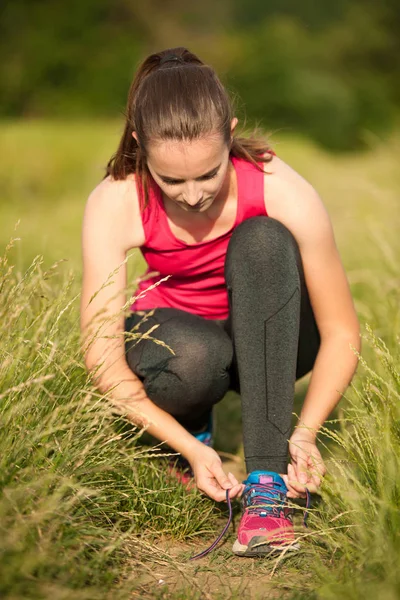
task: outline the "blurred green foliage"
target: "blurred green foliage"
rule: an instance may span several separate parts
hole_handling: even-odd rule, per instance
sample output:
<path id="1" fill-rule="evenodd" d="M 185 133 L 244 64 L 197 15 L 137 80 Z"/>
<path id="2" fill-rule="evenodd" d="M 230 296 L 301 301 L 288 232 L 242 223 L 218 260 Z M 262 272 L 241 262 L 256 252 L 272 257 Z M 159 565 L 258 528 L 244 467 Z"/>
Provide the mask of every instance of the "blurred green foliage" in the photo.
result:
<path id="1" fill-rule="evenodd" d="M 304 133 L 328 148 L 338 150 L 362 147 L 373 133 L 381 138 L 396 124 L 400 95 L 400 0 L 338 0 L 334 3 L 322 0 L 221 0 L 217 3 L 207 0 L 197 3 L 181 0 L 84 0 L 3 0 L 0 15 L 1 82 L 0 117 L 89 116 L 116 116 L 124 111 L 128 89 L 138 64 L 148 53 L 179 45 L 187 46 L 205 61 L 213 65 L 232 94 L 238 99 L 238 115 L 250 126 L 257 123 L 267 130 Z"/>

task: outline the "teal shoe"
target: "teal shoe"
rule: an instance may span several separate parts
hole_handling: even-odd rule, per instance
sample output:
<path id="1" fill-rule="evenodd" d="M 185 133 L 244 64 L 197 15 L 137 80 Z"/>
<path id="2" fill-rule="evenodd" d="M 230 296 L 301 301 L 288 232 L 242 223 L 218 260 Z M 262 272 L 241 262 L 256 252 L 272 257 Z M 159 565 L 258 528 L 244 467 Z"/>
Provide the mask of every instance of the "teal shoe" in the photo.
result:
<path id="1" fill-rule="evenodd" d="M 190 489 L 193 487 L 193 479 L 194 475 L 191 468 L 190 463 L 181 455 L 178 457 L 174 457 L 169 464 L 169 473 L 181 483 Z M 208 447 L 213 447 L 214 440 L 215 422 L 213 414 L 213 410 L 211 410 L 209 415 L 208 422 L 205 429 L 199 432 L 189 431 L 193 436 Z"/>

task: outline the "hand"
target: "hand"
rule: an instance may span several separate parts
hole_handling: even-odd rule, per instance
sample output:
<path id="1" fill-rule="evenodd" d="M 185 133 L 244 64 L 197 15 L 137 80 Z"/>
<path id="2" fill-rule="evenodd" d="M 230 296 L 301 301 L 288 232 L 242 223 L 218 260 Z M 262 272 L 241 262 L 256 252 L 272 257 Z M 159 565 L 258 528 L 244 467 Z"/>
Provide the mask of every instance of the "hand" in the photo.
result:
<path id="1" fill-rule="evenodd" d="M 211 498 L 217 501 L 221 501 L 226 500 L 226 490 L 229 489 L 229 496 L 231 499 L 241 495 L 245 486 L 238 481 L 231 472 L 226 474 L 222 467 L 222 461 L 216 452 L 211 448 L 201 443 L 188 458 L 194 474 L 196 486 L 203 492 Z"/>
<path id="2" fill-rule="evenodd" d="M 326 469 L 323 460 L 315 442 L 315 435 L 304 429 L 297 429 L 292 435 L 289 442 L 289 452 L 291 456 L 291 464 L 288 465 L 288 474 L 283 476 L 286 485 L 288 489 L 288 498 L 306 498 L 305 487 L 312 493 L 315 493 L 320 485 L 322 477 L 326 474 Z"/>

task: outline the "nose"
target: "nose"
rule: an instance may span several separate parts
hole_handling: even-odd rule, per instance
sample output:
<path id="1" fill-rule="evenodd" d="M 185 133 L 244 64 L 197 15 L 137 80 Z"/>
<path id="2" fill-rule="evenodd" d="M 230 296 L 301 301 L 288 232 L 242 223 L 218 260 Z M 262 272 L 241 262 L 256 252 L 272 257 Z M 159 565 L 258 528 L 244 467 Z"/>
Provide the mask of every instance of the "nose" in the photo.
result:
<path id="1" fill-rule="evenodd" d="M 184 192 L 183 197 L 184 202 L 192 207 L 196 206 L 196 205 L 202 201 L 203 197 L 203 193 L 201 189 L 196 185 L 188 185 Z"/>

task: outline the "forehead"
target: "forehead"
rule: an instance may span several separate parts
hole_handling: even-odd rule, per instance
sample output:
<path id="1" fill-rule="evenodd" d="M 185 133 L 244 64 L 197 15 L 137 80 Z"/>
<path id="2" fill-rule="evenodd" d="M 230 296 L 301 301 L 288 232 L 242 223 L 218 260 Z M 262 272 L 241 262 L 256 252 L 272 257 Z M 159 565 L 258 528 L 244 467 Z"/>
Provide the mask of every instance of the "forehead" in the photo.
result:
<path id="1" fill-rule="evenodd" d="M 228 153 L 227 147 L 223 140 L 222 136 L 208 136 L 208 137 L 190 141 L 172 140 L 162 141 L 150 144 L 147 150 L 149 165 L 160 174 L 175 178 L 184 178 L 191 177 L 195 178 L 205 173 L 218 166 L 221 162 L 225 154 Z"/>

